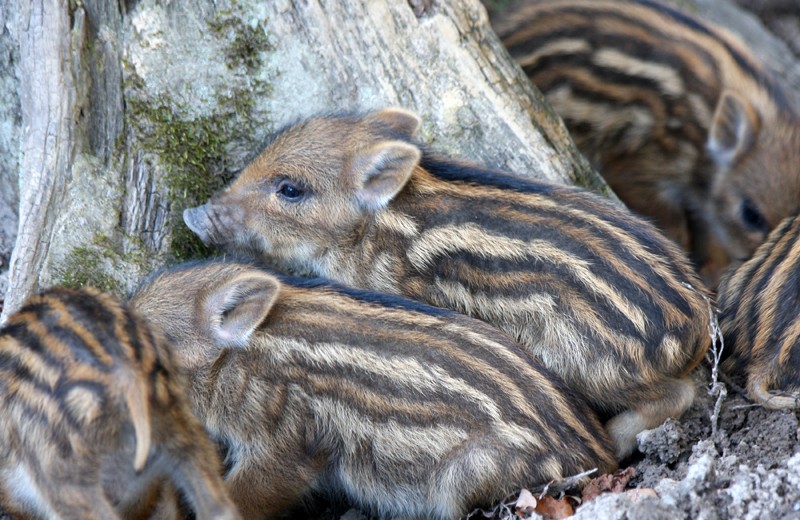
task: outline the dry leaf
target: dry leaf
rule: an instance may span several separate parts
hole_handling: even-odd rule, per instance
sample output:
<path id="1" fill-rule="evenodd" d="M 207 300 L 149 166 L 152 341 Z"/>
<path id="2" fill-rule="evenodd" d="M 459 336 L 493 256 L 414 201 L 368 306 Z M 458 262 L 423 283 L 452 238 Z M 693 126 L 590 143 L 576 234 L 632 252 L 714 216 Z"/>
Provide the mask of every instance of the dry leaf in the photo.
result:
<path id="1" fill-rule="evenodd" d="M 524 518 L 528 516 L 537 509 L 537 499 L 526 489 L 522 489 L 516 502 L 516 514 Z"/>
<path id="2" fill-rule="evenodd" d="M 573 515 L 575 511 L 575 509 L 569 497 L 565 497 L 560 500 L 548 495 L 545 495 L 539 499 L 535 511 L 545 519 L 543 520 L 561 520 Z"/>
<path id="3" fill-rule="evenodd" d="M 636 474 L 636 470 L 632 467 L 628 467 L 623 470 L 619 470 L 612 474 L 605 474 L 591 480 L 584 488 L 582 494 L 582 501 L 586 502 L 595 498 L 603 493 L 610 492 L 618 493 L 623 491 L 629 482 Z"/>

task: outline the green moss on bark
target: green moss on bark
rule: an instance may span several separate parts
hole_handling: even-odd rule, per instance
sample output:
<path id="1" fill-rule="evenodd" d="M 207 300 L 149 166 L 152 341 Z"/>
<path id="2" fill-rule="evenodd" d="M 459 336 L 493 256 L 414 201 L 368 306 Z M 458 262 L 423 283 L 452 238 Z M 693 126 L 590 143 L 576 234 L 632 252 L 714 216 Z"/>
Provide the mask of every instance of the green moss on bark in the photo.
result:
<path id="1" fill-rule="evenodd" d="M 91 286 L 101 290 L 121 295 L 122 291 L 122 284 L 115 278 L 108 273 L 107 264 L 113 264 L 121 259 L 121 255 L 116 250 L 111 240 L 103 234 L 98 233 L 94 237 L 92 243 L 85 246 L 80 246 L 73 249 L 63 265 L 56 271 L 60 285 L 76 288 L 87 286 Z"/>
<path id="2" fill-rule="evenodd" d="M 209 27 L 213 34 L 220 38 L 225 38 L 229 40 L 226 50 L 226 63 L 231 70 L 241 66 L 250 71 L 258 70 L 262 65 L 265 54 L 273 49 L 269 41 L 269 37 L 264 24 L 260 22 L 254 25 L 247 24 L 240 18 L 229 13 L 221 13 L 217 18 L 208 22 Z"/>
<path id="3" fill-rule="evenodd" d="M 263 22 L 253 25 L 245 23 L 239 15 L 224 11 L 208 24 L 211 34 L 222 40 L 226 58 L 225 64 L 233 77 L 227 88 L 215 94 L 212 114 L 200 116 L 189 116 L 185 106 L 179 101 L 163 95 L 156 98 L 137 94 L 144 90 L 142 78 L 130 73 L 125 81 L 131 93 L 127 102 L 127 118 L 134 132 L 137 145 L 156 156 L 160 165 L 164 168 L 163 182 L 171 202 L 171 255 L 178 261 L 209 256 L 215 251 L 207 247 L 186 227 L 181 218 L 184 209 L 201 204 L 228 183 L 233 176 L 226 164 L 228 144 L 235 142 L 248 142 L 253 138 L 256 123 L 252 118 L 257 96 L 269 96 L 270 86 L 258 77 L 266 55 L 272 48 Z M 257 123 L 262 126 L 270 122 L 261 120 Z"/>
<path id="4" fill-rule="evenodd" d="M 213 252 L 191 233 L 180 219 L 183 209 L 203 203 L 230 179 L 220 174 L 225 156 L 225 143 L 232 137 L 225 120 L 228 116 L 209 116 L 192 119 L 185 118 L 176 113 L 168 101 L 159 100 L 152 104 L 139 100 L 133 100 L 128 107 L 130 114 L 140 125 L 141 145 L 149 151 L 156 153 L 165 170 L 163 179 L 171 201 L 172 217 L 172 242 L 171 253 L 178 261 L 207 256 Z"/>
<path id="5" fill-rule="evenodd" d="M 78 288 L 78 287 L 91 286 L 123 297 L 126 289 L 126 282 L 110 273 L 146 272 L 151 269 L 151 254 L 138 237 L 132 237 L 117 231 L 112 238 L 100 232 L 95 233 L 90 243 L 74 248 L 61 266 L 55 269 L 56 284 L 64 286 Z"/>

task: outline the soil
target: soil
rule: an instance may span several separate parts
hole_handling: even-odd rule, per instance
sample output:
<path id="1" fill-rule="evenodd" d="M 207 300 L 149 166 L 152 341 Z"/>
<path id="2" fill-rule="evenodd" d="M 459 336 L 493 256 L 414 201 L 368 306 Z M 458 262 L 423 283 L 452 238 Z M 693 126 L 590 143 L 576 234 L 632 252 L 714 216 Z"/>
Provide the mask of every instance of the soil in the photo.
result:
<path id="1" fill-rule="evenodd" d="M 800 518 L 800 447 L 798 441 L 798 418 L 796 412 L 768 410 L 753 404 L 733 389 L 722 403 L 718 417 L 716 434 L 712 430 L 712 416 L 716 401 L 706 390 L 710 385 L 704 385 L 693 406 L 680 420 L 670 420 L 658 428 L 638 435 L 640 458 L 634 465 L 638 475 L 629 483 L 631 487 L 654 490 L 656 495 L 645 495 L 634 501 L 632 493 L 604 494 L 577 509 L 576 519 L 664 519 L 687 518 L 711 520 Z"/>

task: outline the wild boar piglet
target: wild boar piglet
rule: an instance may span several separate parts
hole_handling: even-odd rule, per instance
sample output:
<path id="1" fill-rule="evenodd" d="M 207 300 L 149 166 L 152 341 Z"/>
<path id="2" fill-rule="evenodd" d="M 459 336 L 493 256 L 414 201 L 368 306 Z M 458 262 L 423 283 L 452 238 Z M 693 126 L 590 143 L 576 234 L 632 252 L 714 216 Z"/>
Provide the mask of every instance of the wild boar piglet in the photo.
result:
<path id="1" fill-rule="evenodd" d="M 149 326 L 116 297 L 91 289 L 81 290 L 54 288 L 32 298 L 0 330 L 0 506 L 14 518 L 67 519 L 98 519 L 179 518 L 177 490 L 185 496 L 198 519 L 236 520 L 240 517 L 223 484 L 219 456 L 184 395 L 185 382 L 175 368 L 165 343 Z"/>
<path id="2" fill-rule="evenodd" d="M 327 277 L 348 285 L 401 295 L 483 319 L 512 335 L 580 394 L 606 419 L 620 458 L 635 449 L 635 434 L 682 414 L 691 404 L 696 389 L 687 374 L 700 362 L 709 345 L 708 326 L 710 314 L 702 285 L 680 249 L 649 224 L 612 202 L 578 188 L 520 178 L 437 156 L 418 146 L 413 140 L 420 123 L 418 116 L 402 109 L 390 108 L 364 115 L 318 117 L 300 123 L 281 133 L 226 189 L 206 204 L 183 213 L 187 225 L 205 241 L 270 262 L 285 270 Z"/>
<path id="3" fill-rule="evenodd" d="M 769 236 L 766 242 L 758 248 L 753 257 L 742 265 L 729 271 L 721 283 L 718 304 L 720 311 L 720 324 L 725 344 L 723 369 L 733 374 L 745 375 L 747 391 L 750 398 L 768 408 L 797 408 L 800 403 L 800 217 L 796 215 L 786 219 Z"/>
<path id="4" fill-rule="evenodd" d="M 511 53 L 565 121 L 578 146 L 630 208 L 653 219 L 658 226 L 692 253 L 692 258 L 714 282 L 728 261 L 746 260 L 780 221 L 800 209 L 800 120 L 796 95 L 750 51 L 748 44 L 732 34 L 671 5 L 652 0 L 522 0 L 496 18 L 492 24 Z"/>
<path id="5" fill-rule="evenodd" d="M 393 296 L 340 287 L 321 280 L 292 278 L 236 263 L 214 262 L 182 266 L 160 273 L 142 285 L 130 301 L 142 313 L 168 332 L 178 362 L 192 375 L 194 407 L 214 439 L 225 448 L 226 484 L 245 518 L 271 518 L 293 508 L 311 493 L 344 498 L 350 503 L 386 518 L 455 519 L 468 513 L 476 506 L 491 504 L 523 486 L 532 486 L 595 468 L 607 473 L 616 467 L 611 445 L 601 425 L 584 401 L 504 334 L 479 320 Z"/>

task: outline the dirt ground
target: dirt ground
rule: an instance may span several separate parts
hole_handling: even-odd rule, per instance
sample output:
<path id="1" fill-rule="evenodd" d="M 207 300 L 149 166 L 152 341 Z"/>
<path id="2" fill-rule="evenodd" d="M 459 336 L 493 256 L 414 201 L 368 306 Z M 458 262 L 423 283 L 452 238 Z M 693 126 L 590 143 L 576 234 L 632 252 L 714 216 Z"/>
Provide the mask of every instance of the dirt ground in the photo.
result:
<path id="1" fill-rule="evenodd" d="M 670 420 L 658 428 L 644 432 L 638 436 L 640 454 L 631 465 L 637 472 L 623 492 L 609 492 L 582 504 L 571 518 L 578 520 L 672 520 L 681 518 L 704 520 L 745 519 L 800 519 L 800 449 L 798 441 L 798 417 L 795 411 L 771 411 L 754 405 L 730 387 L 719 409 L 716 434 L 712 430 L 712 416 L 718 399 L 708 394 L 710 371 L 706 366 L 695 374 L 701 387 L 693 407 L 679 420 Z M 533 514 L 522 518 L 555 518 Z M 518 518 L 507 514 L 504 519 Z"/>
<path id="2" fill-rule="evenodd" d="M 717 400 L 707 393 L 707 383 L 701 390 L 692 408 L 680 420 L 667 422 L 659 428 L 641 433 L 638 439 L 642 458 L 633 465 L 638 474 L 630 482 L 631 487 L 653 489 L 657 494 L 641 496 L 635 502 L 631 493 L 611 493 L 602 495 L 578 508 L 575 519 L 665 519 L 686 518 L 712 520 L 717 519 L 761 519 L 800 518 L 800 450 L 798 444 L 798 417 L 794 411 L 770 411 L 754 405 L 733 390 L 723 401 L 718 418 L 716 435 L 712 433 L 712 414 Z"/>

